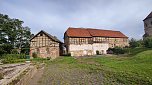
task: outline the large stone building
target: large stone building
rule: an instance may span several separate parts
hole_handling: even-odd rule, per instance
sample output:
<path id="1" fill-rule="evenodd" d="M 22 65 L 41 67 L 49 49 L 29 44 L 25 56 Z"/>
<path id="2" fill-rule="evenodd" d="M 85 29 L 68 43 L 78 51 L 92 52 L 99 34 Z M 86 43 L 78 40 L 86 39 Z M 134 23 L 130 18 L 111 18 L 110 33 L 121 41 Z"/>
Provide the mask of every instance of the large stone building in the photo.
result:
<path id="1" fill-rule="evenodd" d="M 144 26 L 145 30 L 144 28 L 145 32 L 145 33 L 143 37 L 147 37 L 152 36 L 152 12 L 143 20 L 144 24 Z"/>
<path id="2" fill-rule="evenodd" d="M 56 38 L 56 37 L 49 34 L 42 30 L 43 31 L 41 31 L 35 35 L 35 36 L 30 39 L 30 56 L 33 56 L 34 53 L 36 53 L 38 57 L 45 58 L 49 58 L 47 57 L 54 58 L 55 58 L 61 55 L 62 53 L 62 42 Z"/>
<path id="3" fill-rule="evenodd" d="M 71 54 L 71 56 L 79 56 L 92 55 L 96 55 L 97 53 L 101 54 L 105 54 L 108 52 L 106 52 L 109 47 L 111 47 L 112 48 L 117 46 L 122 47 L 129 46 L 128 41 L 128 37 L 124 35 L 124 34 L 119 31 L 105 30 L 96 29 L 88 28 L 72 28 L 70 26 L 64 34 L 64 39 L 65 45 L 67 52 Z"/>

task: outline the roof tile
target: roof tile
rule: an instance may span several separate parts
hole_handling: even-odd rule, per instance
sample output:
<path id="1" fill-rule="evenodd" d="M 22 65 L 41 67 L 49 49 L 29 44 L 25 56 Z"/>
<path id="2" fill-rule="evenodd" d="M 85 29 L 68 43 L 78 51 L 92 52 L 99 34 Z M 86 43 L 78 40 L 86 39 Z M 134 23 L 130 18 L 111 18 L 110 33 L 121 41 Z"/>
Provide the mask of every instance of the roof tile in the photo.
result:
<path id="1" fill-rule="evenodd" d="M 96 29 L 88 28 L 75 28 L 69 27 L 67 31 L 66 32 L 67 36 L 74 37 L 95 37 L 99 36 L 106 37 L 117 37 L 124 38 L 128 38 L 128 37 L 124 35 L 124 34 L 119 31 L 107 30 Z"/>

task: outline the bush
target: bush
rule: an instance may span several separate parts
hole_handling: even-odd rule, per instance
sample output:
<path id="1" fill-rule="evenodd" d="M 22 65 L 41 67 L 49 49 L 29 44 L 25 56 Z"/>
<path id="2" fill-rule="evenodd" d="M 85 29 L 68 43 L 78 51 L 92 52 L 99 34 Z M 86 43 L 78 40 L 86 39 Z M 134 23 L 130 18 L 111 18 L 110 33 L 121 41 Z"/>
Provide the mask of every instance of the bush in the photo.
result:
<path id="1" fill-rule="evenodd" d="M 36 52 L 33 52 L 32 55 L 33 58 L 37 58 L 38 57 Z"/>
<path id="2" fill-rule="evenodd" d="M 13 49 L 13 46 L 10 44 L 3 44 L 1 45 L 0 46 L 0 51 L 3 51 L 0 53 L 5 54 L 10 54 L 12 49 Z"/>
<path id="3" fill-rule="evenodd" d="M 11 52 L 13 54 L 18 54 L 18 53 L 17 49 L 12 49 Z"/>
<path id="4" fill-rule="evenodd" d="M 0 59 L 1 59 L 3 54 L 7 52 L 5 51 L 1 48 L 0 49 Z"/>
<path id="5" fill-rule="evenodd" d="M 138 42 L 136 39 L 132 38 L 129 42 L 131 48 L 139 47 L 143 46 L 140 44 L 142 44 L 142 40 L 138 40 Z"/>
<path id="6" fill-rule="evenodd" d="M 152 37 L 146 37 L 148 38 L 144 38 L 144 46 L 148 48 L 152 48 Z"/>
<path id="7" fill-rule="evenodd" d="M 27 60 L 25 59 L 18 59 L 10 58 L 8 59 L 3 59 L 2 62 L 4 64 L 14 63 L 25 62 Z"/>
<path id="8" fill-rule="evenodd" d="M 30 49 L 28 48 L 22 48 L 21 50 L 21 54 L 22 53 L 29 55 Z"/>
<path id="9" fill-rule="evenodd" d="M 124 49 L 120 47 L 116 47 L 114 48 L 110 48 L 106 51 L 110 51 L 108 52 L 113 51 L 111 52 L 118 55 L 119 54 L 124 54 L 126 52 L 125 49 Z"/>
<path id="10" fill-rule="evenodd" d="M 6 54 L 2 56 L 2 63 L 6 64 L 7 63 L 13 63 L 22 62 L 24 58 L 25 59 L 26 59 L 26 55 L 24 54 Z"/>

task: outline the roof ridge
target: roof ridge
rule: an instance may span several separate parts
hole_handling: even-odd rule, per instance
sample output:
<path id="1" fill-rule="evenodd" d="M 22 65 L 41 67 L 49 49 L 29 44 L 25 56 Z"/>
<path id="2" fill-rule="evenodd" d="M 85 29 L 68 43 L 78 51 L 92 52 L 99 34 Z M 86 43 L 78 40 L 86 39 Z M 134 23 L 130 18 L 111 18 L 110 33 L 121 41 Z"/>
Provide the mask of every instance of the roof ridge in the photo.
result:
<path id="1" fill-rule="evenodd" d="M 98 29 L 90 28 L 86 28 L 89 30 L 90 29 L 95 30 L 99 30 L 108 31 L 119 32 L 121 31 L 114 30 L 110 30 L 102 29 Z"/>
<path id="2" fill-rule="evenodd" d="M 54 41 L 61 42 L 57 37 L 55 37 L 48 33 L 43 30 L 40 31 L 29 40 L 31 40 L 40 33 L 43 32 L 44 33 L 54 40 Z"/>
<path id="3" fill-rule="evenodd" d="M 152 10 L 150 13 L 143 21 L 149 18 L 152 18 Z"/>
<path id="4" fill-rule="evenodd" d="M 66 32 L 68 36 L 79 37 L 83 37 L 92 36 L 90 37 L 97 36 L 102 36 L 109 37 L 107 36 L 112 37 L 124 37 L 129 38 L 127 36 L 120 31 L 110 30 L 99 29 L 89 28 L 77 28 L 71 27 L 71 29 L 68 29 Z M 85 34 L 86 32 L 86 36 Z"/>
<path id="5" fill-rule="evenodd" d="M 111 31 L 112 31 L 121 32 L 116 30 L 111 30 L 101 29 L 93 28 L 89 28 L 77 27 L 70 27 L 67 29 L 71 28 L 69 29 L 87 29 L 98 30 Z"/>

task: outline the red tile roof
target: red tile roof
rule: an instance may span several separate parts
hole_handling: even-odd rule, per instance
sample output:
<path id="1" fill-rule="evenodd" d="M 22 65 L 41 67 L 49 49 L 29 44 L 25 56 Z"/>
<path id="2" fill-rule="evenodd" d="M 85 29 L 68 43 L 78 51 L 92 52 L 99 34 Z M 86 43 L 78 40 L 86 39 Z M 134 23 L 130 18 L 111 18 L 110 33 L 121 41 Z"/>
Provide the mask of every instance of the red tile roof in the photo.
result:
<path id="1" fill-rule="evenodd" d="M 69 27 L 66 32 L 67 35 L 71 37 L 92 37 L 89 32 L 90 31 L 85 30 L 87 29 L 81 28 L 73 28 Z"/>
<path id="2" fill-rule="evenodd" d="M 128 37 L 124 35 L 124 34 L 119 31 L 105 30 L 98 29 L 86 28 L 75 28 L 69 27 L 65 33 L 68 35 L 66 36 L 73 37 L 95 37 L 99 36 L 104 37 L 115 37 L 124 38 L 128 38 Z"/>

